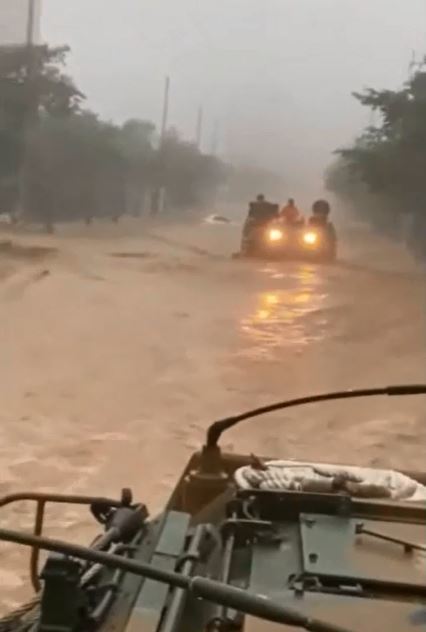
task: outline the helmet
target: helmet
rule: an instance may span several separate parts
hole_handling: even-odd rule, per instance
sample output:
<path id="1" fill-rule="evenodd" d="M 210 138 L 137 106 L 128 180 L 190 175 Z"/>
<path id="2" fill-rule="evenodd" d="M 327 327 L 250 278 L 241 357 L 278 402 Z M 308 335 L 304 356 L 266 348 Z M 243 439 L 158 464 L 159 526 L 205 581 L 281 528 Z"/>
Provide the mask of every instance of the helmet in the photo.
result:
<path id="1" fill-rule="evenodd" d="M 257 199 L 258 202 L 262 202 L 266 199 L 265 198 L 263 194 L 259 194 L 256 199 Z"/>
<path id="2" fill-rule="evenodd" d="M 321 199 L 316 201 L 315 201 L 312 207 L 312 211 L 314 215 L 318 215 L 327 216 L 330 212 L 330 206 L 328 202 L 325 200 Z"/>

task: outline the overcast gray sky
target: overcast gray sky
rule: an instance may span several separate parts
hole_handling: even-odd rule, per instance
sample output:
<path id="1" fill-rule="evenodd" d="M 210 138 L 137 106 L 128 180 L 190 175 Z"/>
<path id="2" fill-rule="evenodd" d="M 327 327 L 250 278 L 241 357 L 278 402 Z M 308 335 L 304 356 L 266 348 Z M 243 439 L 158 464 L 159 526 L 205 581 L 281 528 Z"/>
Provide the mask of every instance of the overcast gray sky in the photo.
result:
<path id="1" fill-rule="evenodd" d="M 88 98 L 90 106 L 105 116 L 119 121 L 133 115 L 159 122 L 164 76 L 168 73 L 172 79 L 170 121 L 188 138 L 195 134 L 197 105 L 204 103 L 206 122 L 205 130 L 206 150 L 209 146 L 213 121 L 217 117 L 221 123 L 223 149 L 233 154 L 241 154 L 264 164 L 281 165 L 297 187 L 302 173 L 317 177 L 327 163 L 334 148 L 349 141 L 368 121 L 368 116 L 349 94 L 366 86 L 395 88 L 406 78 L 412 49 L 420 55 L 426 52 L 426 0 L 44 0 L 42 30 L 44 38 L 54 43 L 69 43 L 72 48 L 71 71 Z"/>

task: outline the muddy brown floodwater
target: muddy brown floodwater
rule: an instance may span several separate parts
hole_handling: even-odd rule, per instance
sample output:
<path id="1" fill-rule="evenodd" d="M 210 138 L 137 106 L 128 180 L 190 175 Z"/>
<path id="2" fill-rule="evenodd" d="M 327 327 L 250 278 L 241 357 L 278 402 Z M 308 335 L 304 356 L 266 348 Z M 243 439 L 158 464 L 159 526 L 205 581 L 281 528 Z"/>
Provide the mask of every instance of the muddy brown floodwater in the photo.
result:
<path id="1" fill-rule="evenodd" d="M 426 381 L 425 344 L 425 283 L 406 253 L 357 227 L 345 232 L 341 245 L 342 262 L 332 266 L 230 260 L 229 254 L 238 247 L 240 226 L 231 224 L 142 225 L 135 220 L 120 224 L 62 228 L 57 236 L 12 235 L 13 244 L 0 250 L 0 334 L 1 366 L 0 453 L 0 493 L 30 489 L 115 495 L 126 485 L 155 512 L 166 499 L 190 454 L 199 446 L 208 423 L 223 416 L 280 399 L 331 389 Z M 396 467 L 425 468 L 426 450 L 425 400 L 407 398 L 399 400 L 371 400 L 313 406 L 249 422 L 223 437 L 227 449 L 276 456 L 312 458 Z M 0 556 L 3 609 L 27 596 L 27 553 L 2 544 Z M 91 516 L 71 508 L 52 509 L 46 533 L 80 541 L 93 535 Z M 2 525 L 28 529 L 31 523 L 31 509 L 25 505 L 2 512 Z"/>

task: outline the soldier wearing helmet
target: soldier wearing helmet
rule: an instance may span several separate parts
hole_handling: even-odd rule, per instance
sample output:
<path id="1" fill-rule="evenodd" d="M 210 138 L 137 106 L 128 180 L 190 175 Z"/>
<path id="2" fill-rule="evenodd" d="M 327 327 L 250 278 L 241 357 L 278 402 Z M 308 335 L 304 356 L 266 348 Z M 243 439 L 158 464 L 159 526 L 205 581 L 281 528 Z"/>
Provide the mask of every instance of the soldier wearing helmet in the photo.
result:
<path id="1" fill-rule="evenodd" d="M 329 202 L 323 199 L 318 199 L 312 206 L 312 214 L 308 221 L 309 225 L 315 227 L 319 227 L 323 228 L 327 231 L 328 235 L 332 242 L 336 242 L 337 238 L 336 231 L 333 223 L 329 221 L 330 210 L 330 206 Z"/>

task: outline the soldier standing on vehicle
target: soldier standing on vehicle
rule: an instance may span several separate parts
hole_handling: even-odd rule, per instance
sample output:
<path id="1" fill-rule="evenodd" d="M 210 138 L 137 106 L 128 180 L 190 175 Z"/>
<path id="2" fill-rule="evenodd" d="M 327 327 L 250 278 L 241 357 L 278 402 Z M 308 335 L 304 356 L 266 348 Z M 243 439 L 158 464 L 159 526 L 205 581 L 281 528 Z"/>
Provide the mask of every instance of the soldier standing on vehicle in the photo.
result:
<path id="1" fill-rule="evenodd" d="M 256 198 L 256 202 L 251 202 L 249 206 L 254 212 L 256 215 L 256 211 L 260 213 L 263 211 L 268 202 L 266 202 L 265 197 L 263 194 L 259 194 Z"/>
<path id="2" fill-rule="evenodd" d="M 317 200 L 312 207 L 312 215 L 308 221 L 309 225 L 314 226 L 324 227 L 327 231 L 330 238 L 334 241 L 337 239 L 336 232 L 334 225 L 329 220 L 330 208 L 330 204 L 325 200 Z"/>
<path id="3" fill-rule="evenodd" d="M 293 198 L 290 198 L 287 203 L 282 209 L 280 215 L 281 217 L 286 223 L 296 225 L 294 224 L 299 224 L 304 222 L 303 216 L 299 210 L 296 206 Z"/>
<path id="4" fill-rule="evenodd" d="M 269 222 L 278 216 L 278 205 L 273 204 L 265 200 L 265 196 L 263 194 L 259 194 L 256 199 L 256 201 L 250 202 L 249 207 L 248 214 L 243 227 L 241 249 L 241 253 L 247 253 L 250 249 L 255 233 Z"/>
<path id="5" fill-rule="evenodd" d="M 249 208 L 247 220 L 255 221 L 264 221 L 265 217 L 269 219 L 271 214 L 271 203 L 265 200 L 265 196 L 263 194 L 259 194 L 254 202 L 249 202 Z"/>

